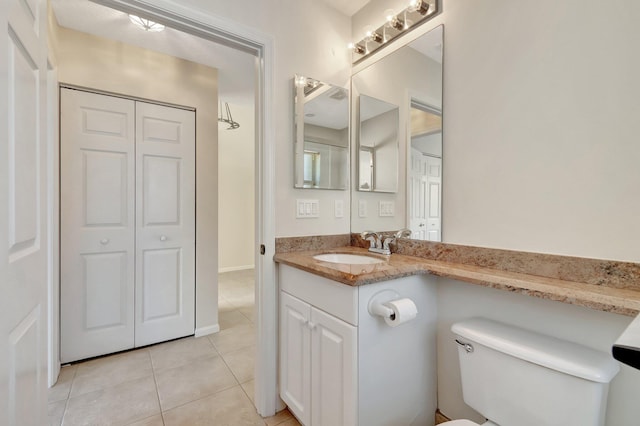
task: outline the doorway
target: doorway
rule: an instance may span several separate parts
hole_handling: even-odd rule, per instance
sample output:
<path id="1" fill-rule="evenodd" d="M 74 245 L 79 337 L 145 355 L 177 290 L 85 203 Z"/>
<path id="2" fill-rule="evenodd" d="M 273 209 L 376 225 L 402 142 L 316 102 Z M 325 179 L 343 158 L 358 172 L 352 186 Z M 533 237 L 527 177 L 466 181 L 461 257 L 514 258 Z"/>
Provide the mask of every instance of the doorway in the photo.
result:
<path id="1" fill-rule="evenodd" d="M 238 27 L 232 23 L 219 20 L 209 19 L 205 22 L 200 14 L 178 6 L 170 2 L 157 1 L 152 4 L 136 1 L 100 0 L 96 3 L 144 16 L 192 35 L 227 46 L 254 56 L 258 71 L 256 89 L 256 141 L 255 156 L 256 160 L 255 197 L 256 213 L 254 222 L 256 231 L 254 245 L 256 288 L 255 292 L 256 308 L 256 362 L 255 401 L 260 415 L 267 416 L 274 413 L 278 402 L 276 390 L 276 341 L 273 333 L 277 321 L 275 279 L 275 269 L 271 259 L 274 253 L 275 241 L 273 210 L 274 190 L 273 186 L 274 166 L 274 130 L 271 123 L 273 47 L 270 37 Z M 205 258 L 197 258 L 196 262 L 205 267 L 212 268 L 217 273 L 217 259 Z M 217 299 L 217 287 L 210 296 Z M 210 297 L 202 303 L 212 303 Z M 198 214 L 199 219 L 207 215 Z M 257 250 L 260 245 L 265 247 L 261 250 Z M 196 312 L 201 308 L 197 304 Z M 261 332 L 269 329 L 269 333 Z M 215 331 L 211 329 L 202 332 Z"/>

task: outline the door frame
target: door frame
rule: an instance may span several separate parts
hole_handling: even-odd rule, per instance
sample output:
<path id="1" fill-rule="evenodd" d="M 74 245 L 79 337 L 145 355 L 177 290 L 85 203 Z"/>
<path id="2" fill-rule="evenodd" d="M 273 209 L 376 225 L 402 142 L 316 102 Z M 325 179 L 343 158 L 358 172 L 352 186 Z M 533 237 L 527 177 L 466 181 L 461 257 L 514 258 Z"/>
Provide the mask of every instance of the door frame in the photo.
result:
<path id="1" fill-rule="evenodd" d="M 257 78 L 256 91 L 256 151 L 256 191 L 255 232 L 256 323 L 257 349 L 255 371 L 255 404 L 259 415 L 272 416 L 280 406 L 277 389 L 277 294 L 273 256 L 275 252 L 275 128 L 273 124 L 274 72 L 274 41 L 272 37 L 253 28 L 166 0 L 90 0 L 95 3 L 148 18 L 184 32 L 251 54 L 256 57 Z M 260 254 L 260 244 L 265 246 L 264 256 Z M 51 234 L 60 232 L 58 227 Z"/>

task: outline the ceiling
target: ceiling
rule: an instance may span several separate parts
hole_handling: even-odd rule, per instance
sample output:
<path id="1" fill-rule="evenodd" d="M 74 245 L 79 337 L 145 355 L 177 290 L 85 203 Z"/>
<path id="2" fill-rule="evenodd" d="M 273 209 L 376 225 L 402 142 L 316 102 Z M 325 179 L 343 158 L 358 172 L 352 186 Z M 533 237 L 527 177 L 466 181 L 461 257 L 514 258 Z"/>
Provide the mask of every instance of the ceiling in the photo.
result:
<path id="1" fill-rule="evenodd" d="M 231 104 L 250 105 L 254 104 L 255 60 L 252 55 L 169 28 L 157 33 L 146 32 L 136 27 L 130 22 L 127 14 L 86 0 L 51 0 L 52 8 L 60 26 L 156 51 L 218 69 L 219 99 Z"/>
<path id="2" fill-rule="evenodd" d="M 371 1 L 372 0 L 321 0 L 325 3 L 331 6 L 345 15 L 350 17 Z"/>

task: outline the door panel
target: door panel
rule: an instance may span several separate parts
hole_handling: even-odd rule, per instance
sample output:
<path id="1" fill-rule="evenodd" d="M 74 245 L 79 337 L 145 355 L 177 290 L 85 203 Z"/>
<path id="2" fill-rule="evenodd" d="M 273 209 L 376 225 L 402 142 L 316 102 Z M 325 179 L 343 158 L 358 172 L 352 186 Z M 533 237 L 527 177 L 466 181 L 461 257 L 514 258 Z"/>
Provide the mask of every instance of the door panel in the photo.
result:
<path id="1" fill-rule="evenodd" d="M 312 337 L 311 349 L 312 391 L 312 425 L 317 426 L 354 426 L 357 422 L 356 408 L 357 404 L 357 328 L 328 314 L 311 307 L 311 322 L 314 326 Z"/>
<path id="2" fill-rule="evenodd" d="M 134 232 L 134 190 L 135 162 L 134 101 L 69 89 L 61 89 L 61 361 L 68 362 L 131 348 L 134 344 Z"/>
<path id="3" fill-rule="evenodd" d="M 135 346 L 141 346 L 193 334 L 195 329 L 195 112 L 141 102 L 136 102 L 136 263 L 136 307 Z"/>
<path id="4" fill-rule="evenodd" d="M 441 196 L 442 190 L 441 186 L 442 178 L 442 159 L 437 157 L 425 156 L 427 167 L 426 179 L 428 186 L 428 203 L 427 232 L 427 239 L 430 241 L 441 241 Z"/>
<path id="5" fill-rule="evenodd" d="M 0 181 L 0 294 L 0 366 L 0 424 L 22 424 L 35 425 L 46 424 L 47 388 L 47 250 L 48 244 L 46 182 L 48 158 L 46 126 L 47 106 L 46 75 L 46 2 L 39 0 L 9 0 L 0 2 L 0 77 L 0 100 L 0 131 L 4 149 L 0 150 L 0 168 L 4 176 Z"/>
<path id="6" fill-rule="evenodd" d="M 311 357 L 311 335 L 309 327 L 310 313 L 310 305 L 284 292 L 281 292 L 280 305 L 280 360 L 281 364 L 280 373 L 280 395 L 291 411 L 305 425 L 311 424 L 311 367 L 310 363 Z"/>
<path id="7" fill-rule="evenodd" d="M 181 303 L 182 285 L 180 272 L 182 268 L 181 249 L 171 249 L 145 250 L 143 256 L 143 274 L 144 280 L 142 284 L 143 310 L 141 317 L 145 321 L 179 316 L 181 312 Z"/>

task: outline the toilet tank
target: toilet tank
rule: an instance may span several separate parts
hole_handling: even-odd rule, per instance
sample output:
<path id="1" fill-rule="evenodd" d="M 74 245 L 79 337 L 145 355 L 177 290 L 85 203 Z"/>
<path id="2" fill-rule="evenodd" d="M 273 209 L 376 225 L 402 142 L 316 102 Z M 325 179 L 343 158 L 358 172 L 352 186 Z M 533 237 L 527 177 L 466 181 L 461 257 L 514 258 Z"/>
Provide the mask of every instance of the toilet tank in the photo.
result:
<path id="1" fill-rule="evenodd" d="M 604 425 L 608 385 L 619 370 L 619 365 L 610 355 L 573 343 L 482 318 L 474 318 L 454 324 L 451 328 L 457 337 L 464 401 L 485 417 L 501 426 L 589 426 Z"/>

